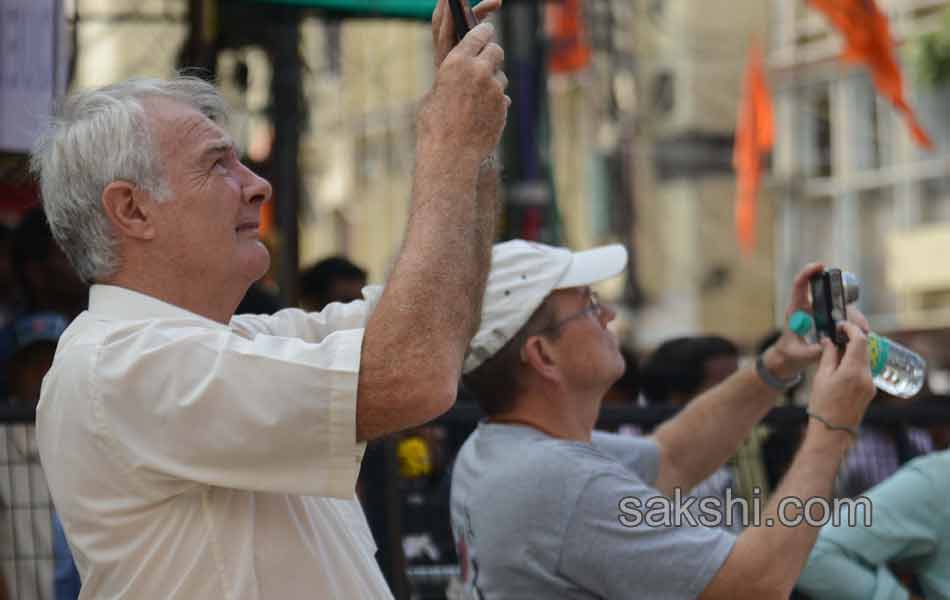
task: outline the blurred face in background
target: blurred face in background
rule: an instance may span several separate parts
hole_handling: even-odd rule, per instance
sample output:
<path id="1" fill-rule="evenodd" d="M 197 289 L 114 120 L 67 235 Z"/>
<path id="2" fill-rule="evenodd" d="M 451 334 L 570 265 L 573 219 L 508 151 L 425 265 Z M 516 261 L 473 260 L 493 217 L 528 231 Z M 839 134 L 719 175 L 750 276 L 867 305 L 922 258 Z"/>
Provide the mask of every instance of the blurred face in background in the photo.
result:
<path id="1" fill-rule="evenodd" d="M 336 302 L 349 302 L 362 299 L 362 289 L 366 284 L 365 279 L 337 279 L 332 283 L 328 297 L 327 303 Z"/>
<path id="2" fill-rule="evenodd" d="M 701 393 L 717 385 L 726 379 L 738 370 L 738 357 L 730 355 L 720 355 L 708 359 L 704 364 L 704 379 L 700 389 L 697 394 Z"/>
<path id="3" fill-rule="evenodd" d="M 699 386 L 694 392 L 687 394 L 676 392 L 671 392 L 669 400 L 673 406 L 684 406 L 696 397 L 722 382 L 738 370 L 738 357 L 729 353 L 708 357 L 703 364 L 703 378 Z"/>
<path id="4" fill-rule="evenodd" d="M 42 307 L 56 307 L 68 314 L 82 310 L 86 304 L 88 288 L 79 278 L 66 256 L 57 244 L 51 242 L 47 259 L 41 262 L 31 262 L 26 267 L 26 275 Z"/>

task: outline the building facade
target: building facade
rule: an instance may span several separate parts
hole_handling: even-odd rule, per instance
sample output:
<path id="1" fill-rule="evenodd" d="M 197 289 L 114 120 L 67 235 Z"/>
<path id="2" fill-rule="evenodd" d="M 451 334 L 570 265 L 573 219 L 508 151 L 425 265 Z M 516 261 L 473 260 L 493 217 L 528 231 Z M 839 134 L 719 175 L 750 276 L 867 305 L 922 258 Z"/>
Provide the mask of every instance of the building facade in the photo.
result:
<path id="1" fill-rule="evenodd" d="M 633 164 L 636 180 L 636 239 L 644 302 L 635 319 L 638 345 L 647 349 L 673 336 L 705 333 L 722 335 L 750 347 L 775 326 L 772 262 L 772 194 L 766 182 L 758 199 L 758 242 L 751 255 L 740 254 L 733 225 L 736 186 L 732 163 L 732 143 L 741 92 L 741 79 L 749 46 L 757 36 L 762 41 L 768 26 L 768 8 L 755 1 L 715 0 L 703 3 L 643 0 L 635 1 L 638 108 L 636 145 Z"/>
<path id="2" fill-rule="evenodd" d="M 950 85 L 921 83 L 913 50 L 921 36 L 942 29 L 950 2 L 929 0 L 878 0 L 888 17 L 902 67 L 906 96 L 935 144 L 933 152 L 914 145 L 900 113 L 876 93 L 866 68 L 841 63 L 841 38 L 819 14 L 801 2 L 774 1 L 771 10 L 770 70 L 776 107 L 777 142 L 773 156 L 772 189 L 778 205 L 775 224 L 776 294 L 785 297 L 792 274 L 804 263 L 815 259 L 856 273 L 862 281 L 860 308 L 867 314 L 874 329 L 902 338 L 930 358 L 935 373 L 949 364 L 943 331 L 950 325 L 950 268 L 943 257 L 950 256 Z"/>

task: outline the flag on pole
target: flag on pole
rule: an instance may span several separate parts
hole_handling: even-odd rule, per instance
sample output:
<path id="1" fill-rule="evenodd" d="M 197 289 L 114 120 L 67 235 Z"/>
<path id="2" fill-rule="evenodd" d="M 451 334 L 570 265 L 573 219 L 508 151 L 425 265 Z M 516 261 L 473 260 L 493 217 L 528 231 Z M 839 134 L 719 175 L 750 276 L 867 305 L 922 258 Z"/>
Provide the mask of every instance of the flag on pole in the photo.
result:
<path id="1" fill-rule="evenodd" d="M 913 138 L 921 147 L 932 150 L 933 142 L 918 121 L 904 94 L 902 74 L 894 53 L 894 43 L 890 33 L 888 19 L 880 10 L 874 0 L 809 0 L 810 4 L 824 15 L 844 38 L 845 49 L 842 58 L 848 62 L 866 65 L 871 72 L 873 83 L 880 94 L 890 100 L 902 114 Z"/>
<path id="2" fill-rule="evenodd" d="M 756 242 L 757 196 L 760 182 L 762 155 L 771 150 L 774 140 L 774 123 L 772 103 L 765 76 L 763 52 L 757 40 L 750 47 L 743 82 L 743 90 L 739 108 L 733 153 L 733 160 L 737 181 L 737 193 L 735 209 L 736 232 L 741 250 L 746 254 L 752 253 Z"/>
<path id="3" fill-rule="evenodd" d="M 580 0 L 563 0 L 545 4 L 547 29 L 549 38 L 548 55 L 549 67 L 552 72 L 564 74 L 578 71 L 586 67 L 590 60 L 591 50 L 586 39 L 582 6 Z"/>

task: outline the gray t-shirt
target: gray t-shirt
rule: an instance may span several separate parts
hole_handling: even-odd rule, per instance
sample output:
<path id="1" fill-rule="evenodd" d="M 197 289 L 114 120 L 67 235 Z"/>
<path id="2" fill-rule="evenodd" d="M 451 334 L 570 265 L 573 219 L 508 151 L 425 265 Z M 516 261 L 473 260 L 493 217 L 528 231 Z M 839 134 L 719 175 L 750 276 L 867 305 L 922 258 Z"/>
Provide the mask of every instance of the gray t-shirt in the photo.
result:
<path id="1" fill-rule="evenodd" d="M 452 527 L 459 553 L 463 583 L 469 598 L 485 599 L 695 598 L 709 583 L 730 553 L 736 537 L 719 529 L 699 527 L 625 526 L 621 520 L 620 503 L 624 497 L 638 497 L 645 507 L 648 500 L 662 495 L 648 484 L 655 481 L 659 466 L 659 449 L 652 440 L 594 432 L 593 444 L 556 439 L 527 426 L 482 423 L 464 444 L 457 457 L 452 479 L 451 502 Z"/>

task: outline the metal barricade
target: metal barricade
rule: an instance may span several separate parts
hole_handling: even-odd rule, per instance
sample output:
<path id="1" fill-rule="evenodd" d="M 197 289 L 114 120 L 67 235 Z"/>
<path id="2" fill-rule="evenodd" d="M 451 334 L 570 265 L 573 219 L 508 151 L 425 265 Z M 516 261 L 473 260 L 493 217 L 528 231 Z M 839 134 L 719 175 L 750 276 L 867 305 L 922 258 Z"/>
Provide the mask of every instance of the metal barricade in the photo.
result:
<path id="1" fill-rule="evenodd" d="M 53 507 L 37 449 L 33 421 L 35 416 L 33 410 L 4 407 L 0 410 L 0 498 L 0 573 L 9 597 L 18 600 L 54 600 L 53 574 L 54 566 L 52 522 Z"/>

